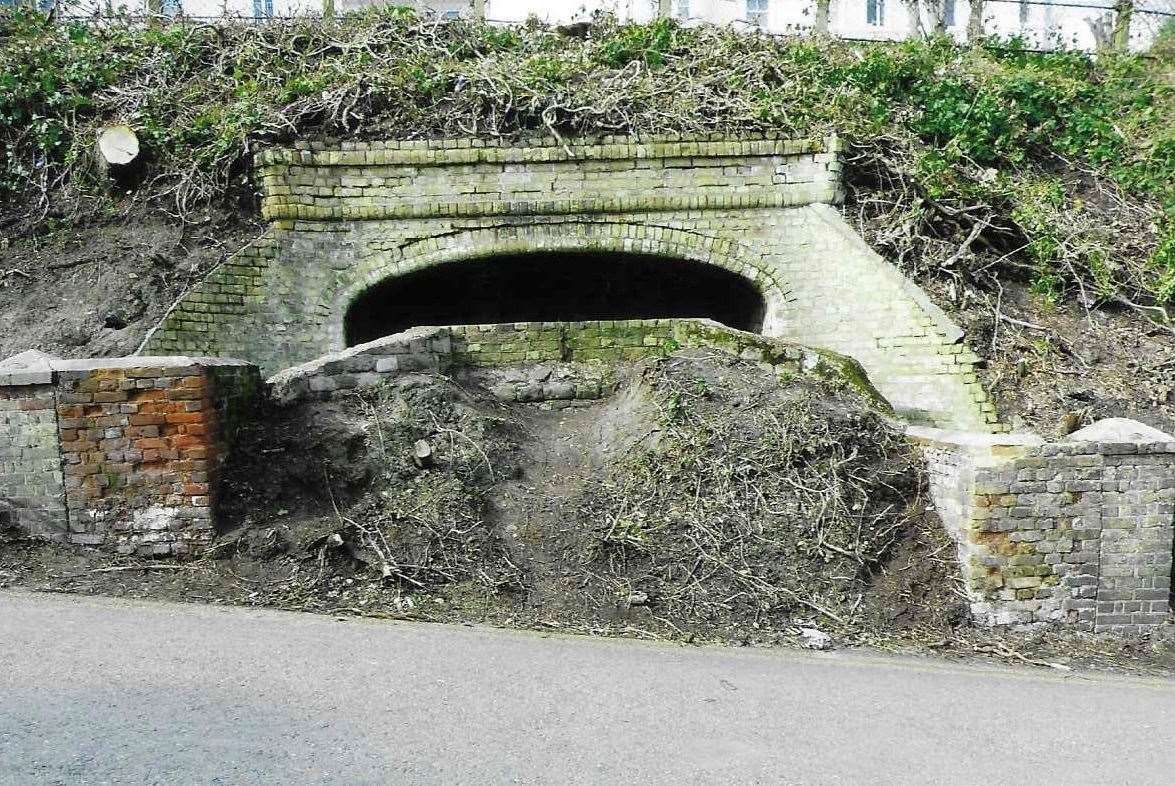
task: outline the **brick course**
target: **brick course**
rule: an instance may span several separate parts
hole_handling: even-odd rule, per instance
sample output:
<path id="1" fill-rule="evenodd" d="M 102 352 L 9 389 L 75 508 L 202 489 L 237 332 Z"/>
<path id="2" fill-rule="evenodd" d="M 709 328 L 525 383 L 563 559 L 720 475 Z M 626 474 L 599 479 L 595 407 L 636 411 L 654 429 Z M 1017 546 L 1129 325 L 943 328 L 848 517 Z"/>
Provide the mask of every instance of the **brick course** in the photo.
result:
<path id="1" fill-rule="evenodd" d="M 260 391 L 256 368 L 237 361 L 165 357 L 81 361 L 45 360 L 42 373 L 48 383 L 30 388 L 15 377 L 0 373 L 0 402 L 38 403 L 36 424 L 25 420 L 15 424 L 17 444 L 37 443 L 36 453 L 22 452 L 13 472 L 0 474 L 0 499 L 10 506 L 28 505 L 27 477 L 41 477 L 47 493 L 41 497 L 41 522 L 16 522 L 33 534 L 84 545 L 108 547 L 121 553 L 184 555 L 197 552 L 212 540 L 217 471 L 221 456 L 231 446 L 232 426 L 248 413 L 248 402 Z"/>
<path id="2" fill-rule="evenodd" d="M 387 278 L 432 266 L 506 254 L 571 251 L 645 253 L 721 266 L 747 278 L 763 295 L 768 308 L 763 333 L 810 346 L 822 346 L 857 359 L 898 412 L 914 423 L 988 431 L 999 424 L 974 371 L 976 356 L 963 345 L 961 331 L 914 285 L 868 248 L 832 206 L 840 199 L 840 164 L 836 141 L 651 137 L 609 137 L 563 143 L 547 138 L 498 143 L 478 139 L 386 142 L 302 141 L 289 150 L 268 150 L 259 157 L 257 172 L 264 190 L 263 211 L 272 224 L 264 236 L 225 262 L 186 294 L 145 341 L 143 351 L 231 355 L 251 359 L 269 373 L 345 348 L 344 321 L 348 306 L 366 289 Z"/>

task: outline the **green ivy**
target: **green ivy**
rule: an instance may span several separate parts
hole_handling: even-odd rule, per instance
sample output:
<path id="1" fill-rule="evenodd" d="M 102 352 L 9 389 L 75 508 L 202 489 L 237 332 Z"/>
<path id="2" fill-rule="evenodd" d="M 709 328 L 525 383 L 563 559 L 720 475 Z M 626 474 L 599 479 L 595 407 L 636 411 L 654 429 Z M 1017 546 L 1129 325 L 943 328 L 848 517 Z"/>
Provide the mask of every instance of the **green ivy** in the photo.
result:
<path id="1" fill-rule="evenodd" d="M 603 42 L 599 50 L 597 62 L 609 68 L 622 68 L 635 61 L 641 61 L 653 69 L 664 65 L 667 53 L 671 50 L 675 39 L 676 23 L 669 19 L 659 19 L 647 25 L 626 25 L 619 28 Z"/>

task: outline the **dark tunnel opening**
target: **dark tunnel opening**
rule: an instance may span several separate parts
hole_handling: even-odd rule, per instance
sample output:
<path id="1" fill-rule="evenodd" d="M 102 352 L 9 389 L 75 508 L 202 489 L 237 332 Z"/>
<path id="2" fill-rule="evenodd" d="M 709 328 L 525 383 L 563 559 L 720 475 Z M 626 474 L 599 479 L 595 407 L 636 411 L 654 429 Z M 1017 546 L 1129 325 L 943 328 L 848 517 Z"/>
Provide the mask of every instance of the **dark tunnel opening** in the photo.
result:
<path id="1" fill-rule="evenodd" d="M 760 332 L 765 314 L 765 300 L 747 279 L 719 267 L 672 258 L 633 254 L 575 252 L 511 255 L 445 264 L 383 281 L 364 292 L 351 304 L 345 320 L 347 346 L 363 343 L 416 326 L 525 322 L 642 319 L 680 317 L 706 317 L 738 329 Z"/>

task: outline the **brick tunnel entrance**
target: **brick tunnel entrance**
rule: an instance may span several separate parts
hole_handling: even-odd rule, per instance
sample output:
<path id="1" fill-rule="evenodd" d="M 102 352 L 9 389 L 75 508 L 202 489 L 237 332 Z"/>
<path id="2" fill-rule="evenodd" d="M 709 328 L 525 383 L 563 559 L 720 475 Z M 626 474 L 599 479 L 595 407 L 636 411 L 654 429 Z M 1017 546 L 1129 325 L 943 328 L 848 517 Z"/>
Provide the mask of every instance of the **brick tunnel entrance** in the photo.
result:
<path id="1" fill-rule="evenodd" d="M 750 281 L 722 268 L 691 261 L 647 255 L 575 252 L 513 255 L 446 264 L 383 281 L 360 295 L 348 309 L 345 325 L 347 346 L 354 346 L 416 326 L 522 322 L 642 319 L 678 317 L 706 317 L 737 329 L 760 332 L 766 311 L 763 297 Z"/>

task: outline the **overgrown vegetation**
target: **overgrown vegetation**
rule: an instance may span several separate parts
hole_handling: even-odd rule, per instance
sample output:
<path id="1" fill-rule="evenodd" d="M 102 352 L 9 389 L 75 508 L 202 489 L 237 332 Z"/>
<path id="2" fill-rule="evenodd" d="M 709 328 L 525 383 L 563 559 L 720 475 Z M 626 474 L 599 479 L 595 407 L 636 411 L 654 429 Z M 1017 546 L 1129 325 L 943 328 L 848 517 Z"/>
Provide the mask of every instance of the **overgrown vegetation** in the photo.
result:
<path id="1" fill-rule="evenodd" d="M 224 531 L 202 563 L 218 597 L 305 610 L 392 614 L 685 638 L 774 640 L 810 624 L 849 639 L 890 635 L 898 613 L 927 635 L 940 638 L 961 620 L 952 542 L 923 504 L 923 466 L 902 434 L 847 382 L 800 377 L 780 382 L 774 372 L 723 351 L 684 351 L 618 368 L 620 390 L 609 399 L 556 411 L 545 405 L 500 403 L 479 376 L 407 375 L 337 399 L 276 408 L 246 427 L 225 473 Z M 414 449 L 428 444 L 425 461 Z"/>
<path id="2" fill-rule="evenodd" d="M 1026 277 L 1045 298 L 1079 297 L 1087 306 L 1110 301 L 1138 308 L 1169 305 L 1175 295 L 1175 106 L 1168 46 L 1151 58 L 1032 53 L 1014 40 L 963 50 L 944 40 L 873 44 L 773 38 L 710 27 L 682 29 L 666 19 L 649 25 L 620 25 L 603 17 L 583 36 L 534 25 L 512 28 L 422 19 L 394 7 L 332 20 L 304 19 L 263 24 L 58 24 L 26 9 L 0 13 L 0 196 L 39 216 L 80 217 L 93 210 L 144 203 L 182 217 L 208 204 L 248 195 L 247 162 L 256 146 L 314 134 L 355 137 L 511 136 L 537 131 L 569 136 L 597 133 L 753 133 L 767 131 L 802 137 L 838 134 L 849 142 L 850 207 L 873 244 L 911 272 L 940 274 L 997 287 L 1001 276 Z M 136 128 L 149 158 L 145 177 L 134 193 L 109 195 L 91 160 L 96 129 L 117 120 Z"/>

